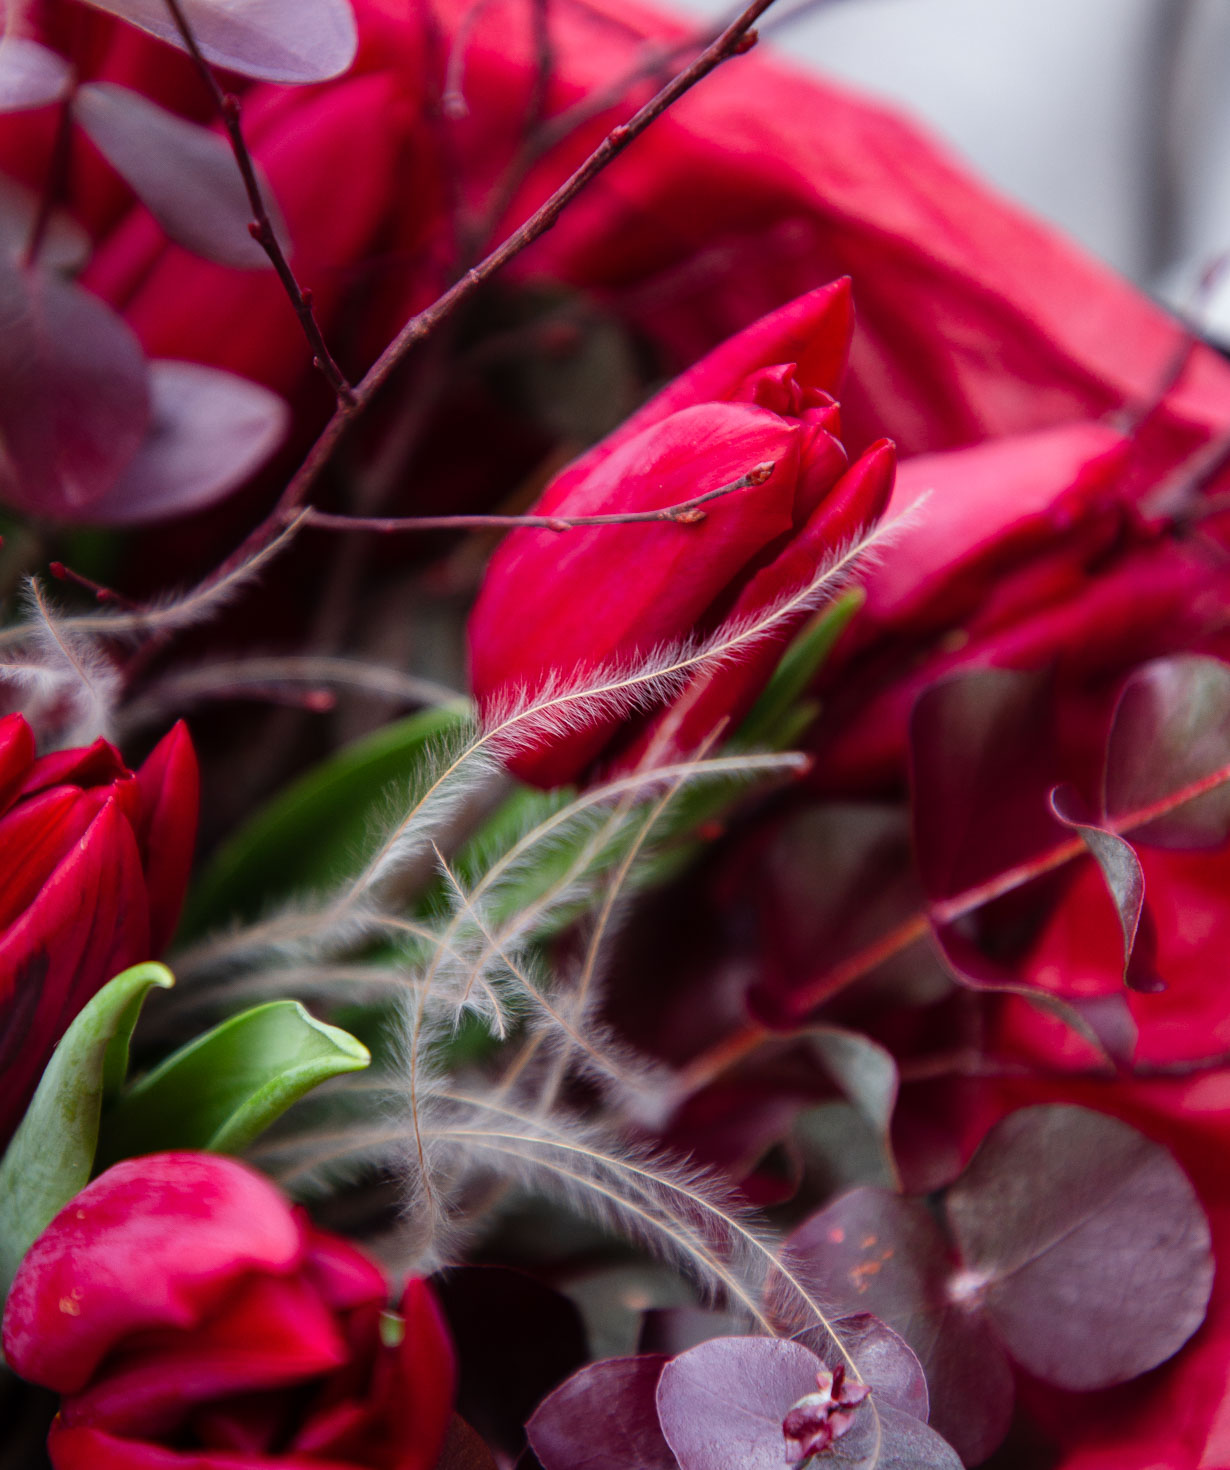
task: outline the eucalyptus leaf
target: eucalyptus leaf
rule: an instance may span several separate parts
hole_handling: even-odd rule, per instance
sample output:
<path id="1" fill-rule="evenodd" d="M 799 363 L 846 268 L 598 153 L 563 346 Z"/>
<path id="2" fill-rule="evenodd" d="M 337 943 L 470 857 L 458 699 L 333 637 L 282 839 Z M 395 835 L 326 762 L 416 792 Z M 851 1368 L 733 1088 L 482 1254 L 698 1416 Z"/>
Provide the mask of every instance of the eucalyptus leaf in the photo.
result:
<path id="1" fill-rule="evenodd" d="M 351 65 L 357 48 L 357 27 L 350 0 L 246 0 L 242 5 L 230 0 L 179 0 L 183 15 L 204 57 L 213 64 L 243 75 L 283 83 L 319 82 L 341 74 Z M 179 48 L 186 49 L 169 6 L 162 0 L 87 0 L 94 7 L 114 15 Z"/>
<path id="2" fill-rule="evenodd" d="M 170 988 L 175 982 L 169 970 L 157 963 L 145 963 L 123 972 L 98 991 L 73 1021 L 54 1052 L 25 1115 L 0 1162 L 0 1297 L 6 1295 L 14 1273 L 27 1249 L 60 1209 L 88 1183 L 95 1157 L 103 1101 L 118 1088 L 126 1071 L 129 1040 L 144 998 L 151 988 Z"/>
<path id="3" fill-rule="evenodd" d="M 260 1005 L 231 1018 L 181 1048 L 127 1089 L 107 1112 L 99 1158 L 111 1163 L 123 1157 L 169 1149 L 200 1149 L 228 1153 L 240 1152 L 303 1095 L 330 1078 L 365 1068 L 371 1060 L 367 1048 L 345 1031 L 317 1020 L 296 1001 L 284 1000 Z"/>

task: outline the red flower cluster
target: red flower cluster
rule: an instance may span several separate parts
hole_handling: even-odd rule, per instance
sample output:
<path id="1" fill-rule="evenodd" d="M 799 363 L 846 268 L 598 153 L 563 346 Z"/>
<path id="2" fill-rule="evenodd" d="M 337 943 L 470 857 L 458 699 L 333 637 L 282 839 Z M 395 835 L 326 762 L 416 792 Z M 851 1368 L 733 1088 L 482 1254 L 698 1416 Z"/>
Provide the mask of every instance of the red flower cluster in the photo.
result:
<path id="1" fill-rule="evenodd" d="M 48 1445 L 55 1470 L 190 1470 L 332 1467 L 337 1470 L 433 1470 L 452 1414 L 454 1367 L 449 1335 L 426 1283 L 414 1278 L 406 1285 L 396 1318 L 386 1313 L 387 1287 L 380 1269 L 345 1241 L 314 1229 L 260 1175 L 226 1158 L 186 1153 L 151 1156 L 118 1164 L 92 1183 L 57 1216 L 27 1254 L 15 1280 L 3 1321 L 6 1361 L 24 1377 L 64 1396 Z"/>
<path id="2" fill-rule="evenodd" d="M 160 954 L 170 939 L 185 895 L 194 848 L 198 802 L 198 767 L 186 726 L 178 724 L 133 774 L 108 742 L 36 758 L 33 732 L 20 714 L 0 718 L 0 1143 L 6 1140 L 19 1120 L 54 1045 L 78 1011 L 105 982 L 129 966 Z"/>

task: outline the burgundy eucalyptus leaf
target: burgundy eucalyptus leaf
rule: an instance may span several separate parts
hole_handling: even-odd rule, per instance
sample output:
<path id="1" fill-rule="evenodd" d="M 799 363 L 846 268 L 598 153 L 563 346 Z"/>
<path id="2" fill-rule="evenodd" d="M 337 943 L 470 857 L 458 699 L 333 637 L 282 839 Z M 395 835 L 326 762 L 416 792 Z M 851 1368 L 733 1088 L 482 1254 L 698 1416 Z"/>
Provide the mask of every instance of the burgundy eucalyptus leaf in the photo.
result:
<path id="1" fill-rule="evenodd" d="M 878 1406 L 891 1405 L 926 1423 L 929 1416 L 929 1398 L 926 1378 L 920 1361 L 900 1335 L 871 1313 L 863 1312 L 838 1318 L 832 1324 L 862 1380 L 871 1386 Z M 832 1370 L 846 1361 L 831 1332 L 821 1325 L 796 1334 L 795 1339 L 810 1349 Z"/>
<path id="2" fill-rule="evenodd" d="M 0 258 L 0 499 L 24 512 L 49 519 L 83 519 L 115 483 L 143 441 L 149 424 L 150 398 L 147 365 L 135 337 L 121 319 L 94 296 L 46 271 L 21 268 Z"/>
<path id="3" fill-rule="evenodd" d="M 935 1217 L 923 1202 L 869 1187 L 849 1192 L 804 1222 L 788 1240 L 791 1262 L 819 1298 L 846 1312 L 872 1312 L 901 1336 L 921 1361 L 929 1390 L 932 1426 L 972 1465 L 985 1458 L 1004 1437 L 1012 1413 L 1013 1383 L 1008 1361 L 996 1335 L 973 1302 L 954 1296 L 951 1288 L 956 1264 Z"/>
<path id="4" fill-rule="evenodd" d="M 1124 954 L 1124 981 L 1131 989 L 1154 994 L 1166 987 L 1153 966 L 1156 933 L 1152 918 L 1147 909 L 1144 872 L 1135 850 L 1125 838 L 1099 824 L 1087 814 L 1078 795 L 1071 787 L 1060 785 L 1050 793 L 1050 806 L 1057 819 L 1080 836 L 1101 870 L 1107 890 L 1115 906 L 1123 936 Z"/>
<path id="5" fill-rule="evenodd" d="M 667 1357 L 655 1354 L 604 1360 L 584 1367 L 542 1401 L 526 1426 L 530 1444 L 543 1470 L 677 1470 L 677 1462 L 659 1426 L 655 1393 Z"/>
<path id="6" fill-rule="evenodd" d="M 75 117 L 97 148 L 134 191 L 173 241 L 218 264 L 247 269 L 270 268 L 268 256 L 248 231 L 253 212 L 231 149 L 219 134 L 178 117 L 131 90 L 113 83 L 95 82 L 80 87 L 75 99 Z M 268 209 L 274 209 L 271 191 L 262 177 L 262 192 Z M 285 245 L 286 229 L 275 218 L 275 229 Z"/>
<path id="7" fill-rule="evenodd" d="M 349 0 L 248 0 L 241 6 L 230 0 L 180 0 L 181 9 L 206 60 L 242 75 L 283 83 L 319 82 L 341 74 L 352 64 L 357 46 L 357 28 Z M 108 12 L 181 49 L 186 49 L 165 0 L 86 0 L 96 8 Z"/>
<path id="8" fill-rule="evenodd" d="M 832 1444 L 814 1463 L 814 1470 L 874 1470 L 960 1470 L 962 1461 L 952 1446 L 924 1422 L 892 1405 L 878 1402 L 873 1394 L 876 1412 L 856 1415 L 848 1432 Z"/>
<path id="9" fill-rule="evenodd" d="M 432 1281 L 456 1346 L 459 1374 L 456 1409 L 494 1449 L 513 1459 L 525 1445 L 524 1426 L 542 1399 L 585 1362 L 587 1354 L 584 1330 L 576 1307 L 560 1293 L 521 1272 L 497 1266 L 466 1266 L 449 1271 Z"/>
<path id="10" fill-rule="evenodd" d="M 1020 980 L 1013 969 L 983 953 L 956 925 L 933 926 L 932 940 L 953 977 L 968 988 L 1019 997 L 1076 1032 L 1104 1061 L 1109 1073 L 1127 1064 L 1132 1058 L 1136 1036 L 1135 1024 L 1123 1001 L 1123 994 L 1067 997 L 1053 994 Z"/>
<path id="11" fill-rule="evenodd" d="M 89 507 L 81 519 L 114 525 L 142 523 L 186 514 L 217 502 L 256 471 L 283 440 L 290 413 L 283 400 L 262 386 L 219 370 L 194 363 L 158 361 L 151 364 L 152 420 L 147 438 L 115 484 Z"/>
<path id="12" fill-rule="evenodd" d="M 870 1126 L 880 1144 L 891 1175 L 895 1169 L 890 1134 L 892 1119 L 898 1096 L 899 1080 L 896 1062 L 888 1050 L 861 1033 L 835 1027 L 814 1027 L 808 1034 L 809 1043 L 827 1072 L 849 1101 Z"/>
<path id="13" fill-rule="evenodd" d="M 817 1373 L 824 1368 L 817 1356 L 799 1343 L 760 1337 L 724 1337 L 705 1342 L 672 1360 L 662 1371 L 657 1390 L 657 1408 L 662 1431 L 682 1470 L 784 1470 L 786 1459 L 782 1422 L 794 1404 L 817 1390 Z"/>
<path id="14" fill-rule="evenodd" d="M 1230 835 L 1230 668 L 1215 658 L 1184 655 L 1155 661 L 1136 671 L 1126 684 L 1117 706 L 1108 742 L 1105 775 L 1105 810 L 1111 819 L 1146 810 L 1197 784 L 1212 782 L 1210 791 L 1134 831 L 1133 838 L 1142 844 L 1172 848 L 1202 848 L 1218 846 Z"/>
<path id="15" fill-rule="evenodd" d="M 0 254 L 15 265 L 23 261 L 39 214 L 40 202 L 37 195 L 8 178 L 0 176 Z M 44 269 L 73 273 L 81 269 L 88 259 L 91 247 L 88 233 L 63 210 L 56 209 L 52 213 L 39 249 L 38 260 Z"/>
<path id="16" fill-rule="evenodd" d="M 72 75 L 71 68 L 67 61 L 57 53 L 29 39 L 6 34 L 0 42 L 0 113 L 36 108 L 56 102 L 67 94 Z"/>
<path id="17" fill-rule="evenodd" d="M 910 770 L 915 846 L 920 877 L 933 900 L 951 897 L 1045 851 L 1061 836 L 1045 800 L 1050 786 L 1047 675 L 984 668 L 942 680 L 924 691 L 914 706 L 910 723 Z"/>
<path id="18" fill-rule="evenodd" d="M 1128 1380 L 1170 1357 L 1202 1323 L 1211 1287 L 1213 1267 L 1208 1224 L 1189 1180 L 1169 1152 L 1116 1119 L 1076 1107 L 1048 1106 L 1017 1110 L 992 1130 L 946 1199 L 947 1214 L 964 1266 L 949 1290 L 960 1299 L 979 1303 L 1017 1361 L 1041 1378 L 1066 1388 L 1093 1389 Z"/>

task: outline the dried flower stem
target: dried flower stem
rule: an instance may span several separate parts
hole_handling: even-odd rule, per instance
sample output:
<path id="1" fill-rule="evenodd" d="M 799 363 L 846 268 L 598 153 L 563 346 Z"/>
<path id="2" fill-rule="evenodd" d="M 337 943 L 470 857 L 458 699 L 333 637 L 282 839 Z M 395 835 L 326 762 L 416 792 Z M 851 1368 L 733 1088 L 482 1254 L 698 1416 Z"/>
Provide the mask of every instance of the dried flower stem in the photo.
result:
<path id="1" fill-rule="evenodd" d="M 179 0 L 165 0 L 169 13 L 198 72 L 212 96 L 227 134 L 253 214 L 250 233 L 267 255 L 289 298 L 313 354 L 313 364 L 329 383 L 337 398 L 339 416 L 353 411 L 357 401 L 354 389 L 331 354 L 315 316 L 311 291 L 300 285 L 277 238 L 252 157 L 243 134 L 240 101 L 235 95 L 223 91 L 201 50 Z"/>
<path id="2" fill-rule="evenodd" d="M 763 485 L 773 473 L 775 462 L 765 461 L 732 482 L 679 503 L 658 509 L 635 512 L 600 514 L 565 517 L 537 515 L 456 515 L 413 517 L 359 517 L 328 513 L 309 508 L 303 513 L 305 525 L 323 529 L 388 533 L 439 530 L 468 530 L 502 528 L 539 528 L 559 532 L 585 527 L 660 522 L 673 522 L 686 525 L 697 524 L 705 519 L 704 504 L 737 491 Z"/>

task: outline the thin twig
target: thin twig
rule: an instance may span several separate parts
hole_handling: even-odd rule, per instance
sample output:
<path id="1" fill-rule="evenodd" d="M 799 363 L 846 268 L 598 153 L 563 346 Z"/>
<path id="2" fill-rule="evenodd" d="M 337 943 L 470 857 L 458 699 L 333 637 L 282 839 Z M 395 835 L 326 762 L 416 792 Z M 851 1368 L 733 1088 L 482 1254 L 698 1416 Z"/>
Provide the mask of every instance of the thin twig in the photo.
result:
<path id="1" fill-rule="evenodd" d="M 243 133 L 240 100 L 233 94 L 224 92 L 200 48 L 179 0 L 165 0 L 169 13 L 198 72 L 212 96 L 229 139 L 253 215 L 248 231 L 266 253 L 288 296 L 313 354 L 313 364 L 331 385 L 338 402 L 338 413 L 344 416 L 356 406 L 355 391 L 330 352 L 315 316 L 312 292 L 300 286 L 278 239 L 264 197 L 255 166 Z"/>
<path id="2" fill-rule="evenodd" d="M 268 517 L 217 572 L 225 576 L 233 560 L 246 558 L 284 523 L 288 512 L 300 505 L 329 461 L 354 417 L 372 402 L 378 391 L 410 351 L 419 344 L 509 262 L 552 228 L 565 208 L 665 111 L 727 59 L 750 49 L 755 42 L 754 25 L 774 0 L 752 0 L 733 23 L 630 118 L 610 131 L 589 157 L 523 224 L 431 304 L 408 320 L 355 388 L 352 404 L 341 403 Z"/>
<path id="3" fill-rule="evenodd" d="M 763 485 L 773 473 L 775 462 L 765 461 L 734 481 L 686 501 L 654 510 L 574 516 L 476 514 L 417 517 L 359 517 L 323 512 L 310 508 L 303 512 L 304 524 L 321 529 L 388 533 L 440 530 L 467 530 L 501 528 L 539 528 L 561 533 L 575 528 L 658 522 L 672 522 L 689 526 L 705 520 L 704 504 L 737 491 Z"/>
<path id="4" fill-rule="evenodd" d="M 1063 840 L 1047 851 L 980 884 L 916 912 L 875 941 L 796 988 L 788 998 L 789 1011 L 799 1021 L 892 958 L 926 939 L 934 929 L 948 926 L 1033 881 L 1090 854 L 1085 840 L 1078 836 Z M 752 1021 L 734 1031 L 682 1068 L 676 1080 L 675 1097 L 680 1101 L 704 1087 L 757 1050 L 765 1042 L 780 1039 L 781 1034 Z M 1225 765 L 1154 802 L 1106 820 L 1105 829 L 1122 837 L 1133 833 L 1230 781 L 1230 765 Z"/>

